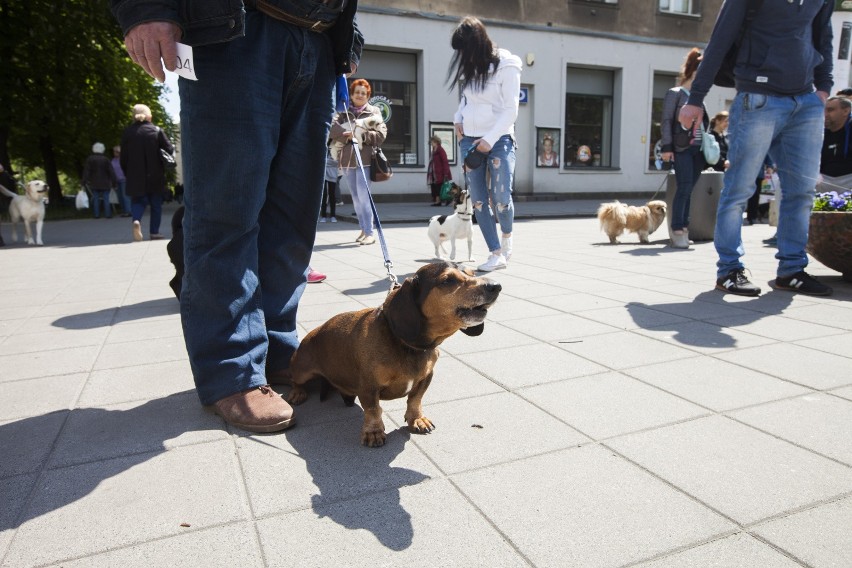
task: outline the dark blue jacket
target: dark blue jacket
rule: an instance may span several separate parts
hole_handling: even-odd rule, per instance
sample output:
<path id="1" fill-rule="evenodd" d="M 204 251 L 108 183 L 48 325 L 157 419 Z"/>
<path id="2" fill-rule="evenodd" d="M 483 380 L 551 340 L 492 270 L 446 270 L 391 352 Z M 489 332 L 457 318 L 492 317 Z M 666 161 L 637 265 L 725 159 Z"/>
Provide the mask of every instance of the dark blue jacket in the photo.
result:
<path id="1" fill-rule="evenodd" d="M 229 41 L 245 35 L 245 8 L 243 0 L 111 0 L 111 9 L 125 36 L 135 25 L 155 21 L 168 21 L 177 24 L 183 32 L 181 42 L 191 46 L 199 46 Z M 358 0 L 346 0 L 346 4 L 335 25 L 325 32 L 332 41 L 334 62 L 338 75 L 351 71 L 350 63 L 359 63 L 363 44 L 363 37 L 358 30 L 355 21 Z M 321 3 L 310 0 L 267 0 L 267 3 L 286 11 L 310 18 L 310 13 Z"/>
<path id="2" fill-rule="evenodd" d="M 734 72 L 737 91 L 778 96 L 795 96 L 819 90 L 829 93 L 833 85 L 832 33 L 831 22 L 834 0 L 763 0 L 761 7 L 747 29 L 740 47 Z M 714 78 L 726 53 L 739 37 L 746 13 L 747 0 L 726 0 L 721 9 L 691 90 L 688 104 L 700 106 L 713 83 Z M 813 35 L 814 26 L 819 32 L 819 46 L 814 46 Z"/>

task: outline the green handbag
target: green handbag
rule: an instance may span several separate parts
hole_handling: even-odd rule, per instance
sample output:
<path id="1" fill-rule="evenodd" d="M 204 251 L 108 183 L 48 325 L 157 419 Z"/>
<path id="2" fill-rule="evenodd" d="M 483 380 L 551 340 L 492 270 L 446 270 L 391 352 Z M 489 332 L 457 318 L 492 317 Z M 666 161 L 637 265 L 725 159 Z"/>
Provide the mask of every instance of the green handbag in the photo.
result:
<path id="1" fill-rule="evenodd" d="M 452 190 L 453 184 L 451 180 L 447 180 L 442 183 L 440 193 L 440 197 L 441 201 L 450 201 L 453 197 L 451 192 Z"/>

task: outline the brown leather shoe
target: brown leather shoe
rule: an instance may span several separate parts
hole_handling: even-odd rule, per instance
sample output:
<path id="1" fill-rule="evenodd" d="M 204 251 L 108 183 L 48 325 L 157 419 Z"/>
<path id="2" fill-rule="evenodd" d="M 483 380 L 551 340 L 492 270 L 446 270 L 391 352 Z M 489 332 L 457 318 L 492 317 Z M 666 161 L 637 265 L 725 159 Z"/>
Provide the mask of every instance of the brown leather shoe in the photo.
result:
<path id="1" fill-rule="evenodd" d="M 281 431 L 288 428 L 294 424 L 293 411 L 290 405 L 268 385 L 263 385 L 227 397 L 206 408 L 223 418 L 227 423 L 247 431 L 264 433 Z"/>

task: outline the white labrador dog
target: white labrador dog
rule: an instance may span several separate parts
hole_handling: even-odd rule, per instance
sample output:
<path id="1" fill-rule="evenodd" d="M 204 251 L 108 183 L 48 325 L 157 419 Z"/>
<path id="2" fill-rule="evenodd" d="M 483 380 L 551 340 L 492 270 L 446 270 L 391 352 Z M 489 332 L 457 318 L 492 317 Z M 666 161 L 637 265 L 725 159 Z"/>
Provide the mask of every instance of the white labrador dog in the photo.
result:
<path id="1" fill-rule="evenodd" d="M 456 239 L 466 238 L 468 247 L 468 261 L 474 261 L 472 254 L 472 245 L 473 225 L 472 221 L 473 211 L 471 199 L 468 191 L 460 188 L 455 183 L 453 189 L 455 214 L 449 215 L 435 215 L 430 220 L 427 234 L 434 245 L 436 258 L 441 259 L 446 252 L 443 246 L 443 242 L 449 240 L 451 244 L 450 259 L 455 261 L 456 253 Z"/>
<path id="2" fill-rule="evenodd" d="M 27 244 L 43 245 L 42 235 L 43 223 L 45 215 L 45 206 L 48 202 L 47 192 L 49 188 L 47 184 L 40 180 L 33 180 L 25 185 L 26 195 L 17 195 L 0 184 L 0 192 L 13 199 L 8 208 L 12 224 L 12 240 L 17 241 L 16 222 L 21 221 L 25 231 Z M 30 223 L 36 222 L 36 236 L 34 240 Z"/>

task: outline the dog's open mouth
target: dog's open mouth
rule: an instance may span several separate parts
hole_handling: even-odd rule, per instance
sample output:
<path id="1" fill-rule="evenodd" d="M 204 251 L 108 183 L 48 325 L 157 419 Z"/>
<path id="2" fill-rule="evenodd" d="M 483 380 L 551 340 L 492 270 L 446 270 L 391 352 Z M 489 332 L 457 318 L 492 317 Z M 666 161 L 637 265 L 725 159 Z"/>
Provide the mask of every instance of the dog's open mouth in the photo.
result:
<path id="1" fill-rule="evenodd" d="M 457 314 L 462 321 L 480 323 L 484 320 L 487 315 L 487 310 L 493 305 L 493 302 L 482 304 L 476 306 L 465 308 L 457 308 Z"/>

